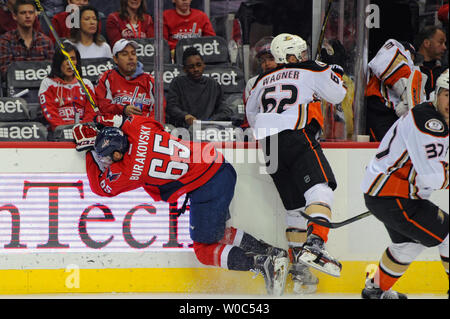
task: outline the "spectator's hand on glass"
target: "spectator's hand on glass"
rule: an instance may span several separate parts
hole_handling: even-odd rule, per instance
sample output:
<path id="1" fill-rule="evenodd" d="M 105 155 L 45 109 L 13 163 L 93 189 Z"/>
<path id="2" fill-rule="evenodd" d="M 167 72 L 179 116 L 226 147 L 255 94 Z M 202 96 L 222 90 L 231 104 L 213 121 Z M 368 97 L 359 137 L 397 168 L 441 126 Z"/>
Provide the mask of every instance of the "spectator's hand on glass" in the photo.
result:
<path id="1" fill-rule="evenodd" d="M 129 116 L 132 115 L 142 115 L 142 110 L 140 108 L 133 105 L 129 105 L 125 107 L 125 112 L 124 110 L 125 115 Z"/>
<path id="2" fill-rule="evenodd" d="M 190 114 L 187 114 L 185 117 L 185 122 L 190 126 L 192 125 L 195 120 L 197 120 L 197 118 Z"/>

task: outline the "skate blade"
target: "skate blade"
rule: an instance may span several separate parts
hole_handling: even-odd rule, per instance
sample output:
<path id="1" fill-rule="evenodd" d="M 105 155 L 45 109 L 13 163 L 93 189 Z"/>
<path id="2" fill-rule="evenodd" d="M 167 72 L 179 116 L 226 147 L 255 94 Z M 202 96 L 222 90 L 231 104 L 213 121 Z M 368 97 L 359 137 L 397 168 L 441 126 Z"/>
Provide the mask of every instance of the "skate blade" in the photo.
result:
<path id="1" fill-rule="evenodd" d="M 325 264 L 321 265 L 314 262 L 317 258 L 317 256 L 307 251 L 305 251 L 298 259 L 298 261 L 306 265 L 325 273 L 334 277 L 340 277 L 340 269 L 337 265 L 332 262 L 326 262 Z"/>
<path id="2" fill-rule="evenodd" d="M 274 262 L 274 273 L 275 273 L 273 285 L 272 295 L 277 296 L 279 296 L 283 295 L 285 288 L 288 272 L 289 274 L 289 259 L 285 257 L 280 257 L 282 258 L 276 258 Z"/>

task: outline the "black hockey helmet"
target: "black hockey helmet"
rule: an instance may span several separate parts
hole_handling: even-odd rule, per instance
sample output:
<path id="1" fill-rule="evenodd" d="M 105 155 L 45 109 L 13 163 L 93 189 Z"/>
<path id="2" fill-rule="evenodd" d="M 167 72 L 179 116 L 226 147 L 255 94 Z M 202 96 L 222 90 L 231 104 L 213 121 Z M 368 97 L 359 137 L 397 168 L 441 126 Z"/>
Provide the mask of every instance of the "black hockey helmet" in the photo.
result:
<path id="1" fill-rule="evenodd" d="M 95 142 L 94 148 L 97 154 L 103 157 L 112 157 L 113 151 L 118 151 L 123 154 L 127 152 L 129 146 L 128 139 L 120 129 L 115 127 L 104 127 L 97 136 Z"/>

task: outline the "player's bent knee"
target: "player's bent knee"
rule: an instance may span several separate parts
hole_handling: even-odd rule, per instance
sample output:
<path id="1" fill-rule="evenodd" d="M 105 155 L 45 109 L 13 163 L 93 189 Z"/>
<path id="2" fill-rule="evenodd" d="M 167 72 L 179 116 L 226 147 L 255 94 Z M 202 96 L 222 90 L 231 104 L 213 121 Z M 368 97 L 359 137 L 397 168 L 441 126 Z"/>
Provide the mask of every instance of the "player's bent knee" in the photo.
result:
<path id="1" fill-rule="evenodd" d="M 334 195 L 333 191 L 329 186 L 328 184 L 324 183 L 320 184 L 315 185 L 305 192 L 304 196 L 306 201 L 306 205 L 307 207 L 313 204 L 318 203 L 324 204 L 331 208 L 333 203 Z"/>

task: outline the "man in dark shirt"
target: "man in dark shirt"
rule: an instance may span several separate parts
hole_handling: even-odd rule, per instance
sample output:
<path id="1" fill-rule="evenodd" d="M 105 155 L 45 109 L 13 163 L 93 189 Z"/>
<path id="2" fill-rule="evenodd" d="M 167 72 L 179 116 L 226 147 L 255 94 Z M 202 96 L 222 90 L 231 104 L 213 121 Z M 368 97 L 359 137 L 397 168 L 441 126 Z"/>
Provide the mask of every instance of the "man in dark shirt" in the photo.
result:
<path id="1" fill-rule="evenodd" d="M 52 41 L 44 34 L 33 29 L 34 22 L 37 18 L 37 11 L 33 1 L 29 0 L 17 0 L 14 6 L 13 13 L 13 17 L 17 24 L 17 29 L 5 33 L 0 39 L 0 71 L 3 79 L 6 78 L 7 67 L 14 61 L 35 61 L 52 60 L 54 53 L 54 47 Z"/>
<path id="2" fill-rule="evenodd" d="M 219 83 L 213 79 L 203 76 L 205 65 L 203 59 L 198 51 L 193 47 L 189 47 L 184 51 L 183 58 L 183 67 L 186 75 L 175 78 L 170 85 L 167 97 L 167 105 L 166 110 L 167 118 L 167 122 L 177 127 L 189 127 L 193 124 L 194 120 L 210 120 L 215 121 L 228 120 L 232 112 L 230 108 L 224 104 L 223 91 Z"/>
<path id="3" fill-rule="evenodd" d="M 446 50 L 446 36 L 445 32 L 442 28 L 435 26 L 427 26 L 420 31 L 417 37 L 416 46 L 418 50 L 415 60 L 416 65 L 420 66 L 421 72 L 427 75 L 428 77 L 425 89 L 427 95 L 427 99 L 430 99 L 430 93 L 434 91 L 436 82 L 437 79 L 440 75 L 448 66 L 448 61 L 444 61 L 442 58 Z"/>

